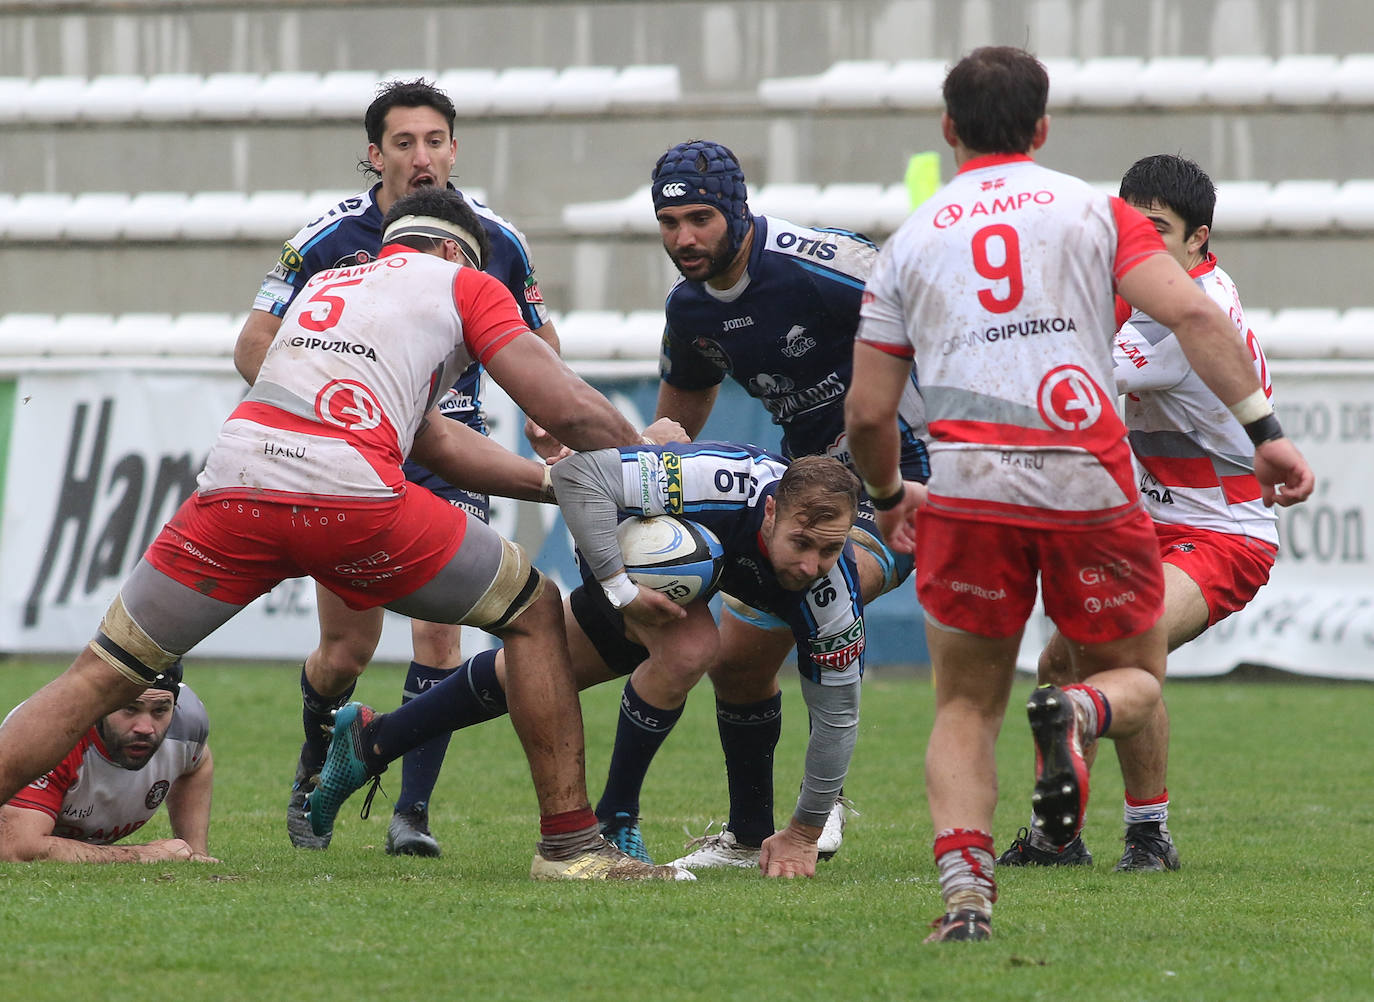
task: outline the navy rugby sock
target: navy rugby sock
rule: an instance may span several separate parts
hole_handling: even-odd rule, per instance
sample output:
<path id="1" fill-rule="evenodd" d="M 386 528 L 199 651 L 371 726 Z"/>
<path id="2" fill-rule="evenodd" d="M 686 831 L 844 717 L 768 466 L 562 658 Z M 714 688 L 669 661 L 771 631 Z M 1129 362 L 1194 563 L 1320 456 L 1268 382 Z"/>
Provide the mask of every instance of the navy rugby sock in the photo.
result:
<path id="1" fill-rule="evenodd" d="M 323 767 L 330 740 L 333 724 L 333 712 L 350 701 L 357 682 L 349 685 L 345 691 L 336 697 L 324 697 L 309 684 L 303 664 L 300 680 L 303 702 L 302 718 L 305 741 L 301 751 L 302 758 L 313 773 Z"/>
<path id="2" fill-rule="evenodd" d="M 672 709 L 655 708 L 641 698 L 627 678 L 622 697 L 614 747 L 611 758 L 606 786 L 595 813 L 601 822 L 609 821 L 616 813 L 626 813 L 638 818 L 640 791 L 653 758 L 682 714 L 685 705 Z"/>
<path id="3" fill-rule="evenodd" d="M 437 782 L 452 732 L 448 731 L 434 736 L 423 744 L 406 752 L 403 757 L 401 787 L 393 809 L 398 813 L 409 810 L 419 803 L 428 803 Z M 453 670 L 435 668 L 412 660 L 403 685 L 402 706 L 447 678 Z"/>
<path id="4" fill-rule="evenodd" d="M 451 672 L 438 684 L 427 690 L 422 698 L 412 698 L 396 710 L 375 719 L 366 735 L 369 747 L 370 765 L 384 765 L 440 736 L 446 739 L 451 732 L 503 715 L 507 712 L 505 694 L 497 680 L 495 665 L 497 650 L 488 650 L 473 656 Z"/>
<path id="5" fill-rule="evenodd" d="M 748 704 L 732 704 L 716 699 L 717 724 L 726 764 L 730 803 L 728 828 L 740 843 L 755 847 L 774 832 L 773 803 L 773 765 L 774 751 L 781 735 L 782 700 L 780 691 L 764 701 Z"/>

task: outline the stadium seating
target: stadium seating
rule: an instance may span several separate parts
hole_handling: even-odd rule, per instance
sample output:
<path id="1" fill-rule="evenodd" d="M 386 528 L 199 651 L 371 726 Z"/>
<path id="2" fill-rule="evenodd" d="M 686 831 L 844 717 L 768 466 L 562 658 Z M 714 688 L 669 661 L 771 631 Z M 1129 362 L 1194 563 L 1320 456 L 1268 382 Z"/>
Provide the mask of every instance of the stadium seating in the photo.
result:
<path id="1" fill-rule="evenodd" d="M 246 316 L 242 313 L 128 313 L 116 315 L 96 313 L 16 313 L 0 316 L 0 372 L 78 364 L 96 359 L 111 364 L 175 364 L 197 362 L 218 367 L 229 366 L 236 338 Z M 1271 359 L 1374 359 L 1374 308 L 1335 309 L 1293 308 L 1274 310 L 1255 308 L 1247 310 L 1247 319 Z M 622 368 L 598 368 L 602 375 L 617 373 L 645 376 L 655 374 L 664 319 L 661 309 L 632 311 L 580 310 L 553 315 L 566 356 L 579 371 L 584 364 L 614 363 Z"/>
<path id="2" fill-rule="evenodd" d="M 461 118 L 602 114 L 671 107 L 683 98 L 678 67 L 669 65 L 630 65 L 622 67 L 580 66 L 558 70 L 541 67 L 514 67 L 499 71 L 474 69 L 436 73 L 433 68 L 399 69 L 378 73 L 356 71 L 182 74 L 73 76 L 0 77 L 0 124 L 52 125 L 89 123 L 246 122 L 355 121 L 383 80 L 427 76 L 450 94 Z"/>
<path id="3" fill-rule="evenodd" d="M 1374 104 L 1374 55 L 1333 56 L 1304 54 L 1279 57 L 1239 56 L 1204 59 L 1172 56 L 1149 59 L 1122 57 L 1045 60 L 1050 76 L 1051 109 L 1201 108 L 1206 109 L 1317 107 L 1332 105 L 1360 109 Z M 947 65 L 942 61 L 844 60 L 815 75 L 762 79 L 756 88 L 761 104 L 780 110 L 868 109 L 941 109 L 940 85 Z"/>
<path id="4" fill-rule="evenodd" d="M 1374 232 L 1374 181 L 1293 180 L 1277 182 L 1219 181 L 1215 222 L 1217 229 L 1228 234 Z M 827 225 L 853 229 L 875 236 L 892 233 L 911 212 L 905 185 L 839 183 L 827 185 L 788 183 L 764 184 L 751 193 L 750 204 L 755 211 L 777 215 L 803 225 Z M 658 233 L 646 185 L 618 200 L 568 204 L 562 212 L 562 224 L 575 235 L 625 235 Z M 1098 182 L 1096 187 L 1115 194 L 1118 182 Z"/>

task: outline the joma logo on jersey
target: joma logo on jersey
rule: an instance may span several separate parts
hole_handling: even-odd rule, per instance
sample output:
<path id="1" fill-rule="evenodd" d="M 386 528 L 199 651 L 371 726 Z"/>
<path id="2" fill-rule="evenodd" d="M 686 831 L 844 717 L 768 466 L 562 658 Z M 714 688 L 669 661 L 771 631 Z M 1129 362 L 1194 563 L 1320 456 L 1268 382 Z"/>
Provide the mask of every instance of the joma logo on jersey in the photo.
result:
<path id="1" fill-rule="evenodd" d="M 670 513 L 681 513 L 683 509 L 683 494 L 681 456 L 674 453 L 662 453 L 663 466 L 666 478 L 666 510 Z"/>
<path id="2" fill-rule="evenodd" d="M 726 332 L 749 326 L 753 326 L 755 322 L 752 316 L 743 316 L 745 317 L 731 318 L 723 321 L 723 330 Z"/>

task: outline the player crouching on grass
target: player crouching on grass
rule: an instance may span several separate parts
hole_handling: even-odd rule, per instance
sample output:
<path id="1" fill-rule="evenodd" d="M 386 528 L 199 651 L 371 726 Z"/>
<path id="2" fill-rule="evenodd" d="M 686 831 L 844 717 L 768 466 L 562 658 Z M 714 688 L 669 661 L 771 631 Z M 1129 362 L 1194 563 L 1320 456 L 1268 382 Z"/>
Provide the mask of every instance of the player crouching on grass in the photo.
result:
<path id="1" fill-rule="evenodd" d="M 842 463 L 827 457 L 804 457 L 791 464 L 752 445 L 700 443 L 689 445 L 637 446 L 578 453 L 558 463 L 552 470 L 564 517 L 583 557 L 583 581 L 564 606 L 569 645 L 578 688 L 627 675 L 606 790 L 595 812 L 603 827 L 629 822 L 635 837 L 620 845 L 641 861 L 650 860 L 638 831 L 640 790 L 653 757 L 681 715 L 688 693 L 715 660 L 720 636 L 704 594 L 683 608 L 627 577 L 616 533 L 617 522 L 629 517 L 671 514 L 707 527 L 720 539 L 725 555 L 718 588 L 789 624 L 797 643 L 802 690 L 812 721 L 801 793 L 788 827 L 773 831 L 772 743 L 763 739 L 725 742 L 731 818 L 722 832 L 706 836 L 673 866 L 759 868 L 768 876 L 814 876 L 819 836 L 844 782 L 857 734 L 864 641 L 863 603 L 881 592 L 888 577 L 876 556 L 850 540 L 858 508 L 858 481 Z M 437 734 L 505 713 L 505 654 L 489 650 L 472 658 L 445 681 L 391 713 L 377 715 L 355 702 L 342 710 L 310 814 L 318 832 L 329 828 L 342 800 L 406 751 Z"/>

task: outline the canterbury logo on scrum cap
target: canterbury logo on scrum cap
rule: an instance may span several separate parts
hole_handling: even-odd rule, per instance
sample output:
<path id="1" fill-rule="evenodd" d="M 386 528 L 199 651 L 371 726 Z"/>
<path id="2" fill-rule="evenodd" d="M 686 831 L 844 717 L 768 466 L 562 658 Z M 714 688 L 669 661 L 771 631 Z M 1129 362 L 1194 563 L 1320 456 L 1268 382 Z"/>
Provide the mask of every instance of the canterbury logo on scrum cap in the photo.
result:
<path id="1" fill-rule="evenodd" d="M 664 185 L 661 189 L 661 195 L 666 198 L 672 198 L 681 197 L 687 194 L 687 185 L 683 182 L 671 182 Z"/>

